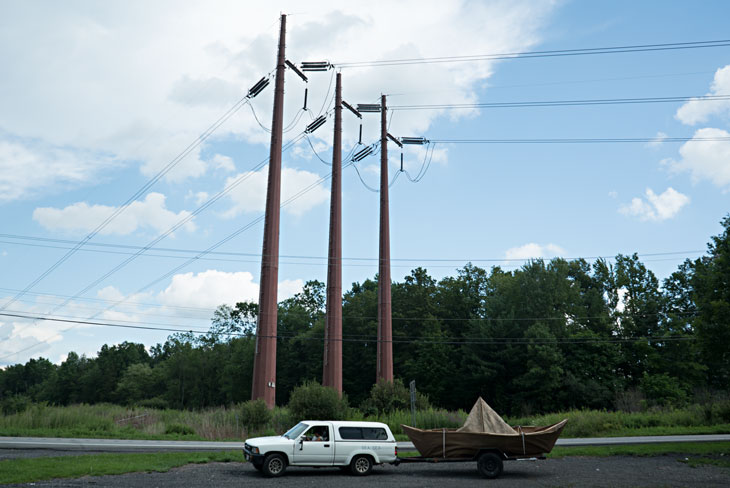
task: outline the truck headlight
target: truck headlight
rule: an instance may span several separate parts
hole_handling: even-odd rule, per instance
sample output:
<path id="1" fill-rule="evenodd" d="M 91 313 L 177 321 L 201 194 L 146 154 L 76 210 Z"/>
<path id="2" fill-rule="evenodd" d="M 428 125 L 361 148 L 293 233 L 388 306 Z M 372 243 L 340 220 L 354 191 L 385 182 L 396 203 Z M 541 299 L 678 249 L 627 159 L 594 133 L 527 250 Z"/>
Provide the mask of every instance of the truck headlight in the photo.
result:
<path id="1" fill-rule="evenodd" d="M 260 452 L 259 448 L 257 447 L 253 447 L 252 445 L 251 450 L 251 452 L 255 454 L 259 454 Z"/>

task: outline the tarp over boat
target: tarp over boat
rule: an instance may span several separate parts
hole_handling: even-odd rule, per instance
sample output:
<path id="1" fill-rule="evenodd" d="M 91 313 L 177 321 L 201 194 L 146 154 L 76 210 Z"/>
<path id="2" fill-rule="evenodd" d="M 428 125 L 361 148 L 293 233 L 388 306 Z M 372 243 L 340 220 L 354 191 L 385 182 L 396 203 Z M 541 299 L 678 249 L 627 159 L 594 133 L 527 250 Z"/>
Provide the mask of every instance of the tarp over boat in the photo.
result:
<path id="1" fill-rule="evenodd" d="M 462 427 L 455 430 L 458 432 L 490 433 L 497 434 L 518 434 L 509 424 L 507 424 L 480 396 L 472 408 L 467 418 Z"/>
<path id="2" fill-rule="evenodd" d="M 509 456 L 536 456 L 550 452 L 565 426 L 567 419 L 553 425 L 541 427 L 511 427 L 480 397 L 472 409 L 463 426 L 458 429 L 434 429 L 424 430 L 404 425 L 401 426 L 423 457 L 440 457 L 444 458 L 473 457 L 482 449 L 497 449 Z"/>

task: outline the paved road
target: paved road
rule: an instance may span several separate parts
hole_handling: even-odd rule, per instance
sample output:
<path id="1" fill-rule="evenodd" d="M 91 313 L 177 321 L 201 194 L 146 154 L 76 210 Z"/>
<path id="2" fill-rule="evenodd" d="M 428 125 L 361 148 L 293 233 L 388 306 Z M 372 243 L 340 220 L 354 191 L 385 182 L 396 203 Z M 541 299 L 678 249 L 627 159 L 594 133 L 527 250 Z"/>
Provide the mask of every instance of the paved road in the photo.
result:
<path id="1" fill-rule="evenodd" d="M 0 437 L 0 449 L 41 449 L 64 450 L 102 451 L 111 452 L 177 450 L 238 450 L 242 448 L 242 442 L 176 441 L 125 440 L 117 439 L 88 439 L 54 438 Z M 557 446 L 621 445 L 676 442 L 707 442 L 730 441 L 730 435 L 726 434 L 715 435 L 650 436 L 558 439 Z M 398 447 L 400 451 L 414 450 L 413 444 L 409 442 L 399 442 Z"/>
<path id="2" fill-rule="evenodd" d="M 376 467 L 369 477 L 359 478 L 343 474 L 336 469 L 289 468 L 282 478 L 266 479 L 248 464 L 234 463 L 214 463 L 203 465 L 190 465 L 163 473 L 137 473 L 113 476 L 91 477 L 69 480 L 57 480 L 33 483 L 37 487 L 87 487 L 91 486 L 153 488 L 269 486 L 274 487 L 304 487 L 331 488 L 345 486 L 349 488 L 370 487 L 424 487 L 428 488 L 509 487 L 636 487 L 684 487 L 688 486 L 725 487 L 730 486 L 730 469 L 713 466 L 691 467 L 679 461 L 685 458 L 676 456 L 640 457 L 616 457 L 604 458 L 573 457 L 533 462 L 505 462 L 505 471 L 498 480 L 485 480 L 479 476 L 474 463 L 417 464 Z"/>

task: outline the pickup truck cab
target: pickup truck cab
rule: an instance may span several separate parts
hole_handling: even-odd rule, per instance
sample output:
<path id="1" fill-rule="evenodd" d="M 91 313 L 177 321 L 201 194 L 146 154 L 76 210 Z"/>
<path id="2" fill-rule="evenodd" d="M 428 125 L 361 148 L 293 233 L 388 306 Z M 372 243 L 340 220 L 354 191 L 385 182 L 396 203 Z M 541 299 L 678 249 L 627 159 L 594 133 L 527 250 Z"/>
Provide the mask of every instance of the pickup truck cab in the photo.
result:
<path id="1" fill-rule="evenodd" d="M 374 465 L 386 463 L 395 463 L 397 459 L 397 446 L 395 438 L 387 425 L 383 423 L 347 421 L 316 421 L 306 420 L 297 424 L 281 436 L 263 437 L 246 439 L 243 451 L 245 458 L 266 476 L 275 477 L 283 474 L 287 466 L 328 467 L 339 467 L 361 477 L 368 474 Z"/>

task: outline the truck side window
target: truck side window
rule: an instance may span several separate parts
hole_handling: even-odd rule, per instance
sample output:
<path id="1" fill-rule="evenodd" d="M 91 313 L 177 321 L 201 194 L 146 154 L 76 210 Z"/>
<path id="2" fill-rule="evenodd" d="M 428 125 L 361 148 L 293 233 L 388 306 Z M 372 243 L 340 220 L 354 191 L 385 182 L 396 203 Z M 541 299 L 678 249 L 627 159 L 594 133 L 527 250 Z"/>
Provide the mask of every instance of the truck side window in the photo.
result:
<path id="1" fill-rule="evenodd" d="M 312 426 L 306 433 L 304 437 L 306 441 L 322 442 L 329 441 L 329 430 L 328 426 Z"/>
<path id="2" fill-rule="evenodd" d="M 359 427 L 339 427 L 339 434 L 343 440 L 387 440 L 388 436 L 385 429 L 376 427 L 377 428 Z"/>

